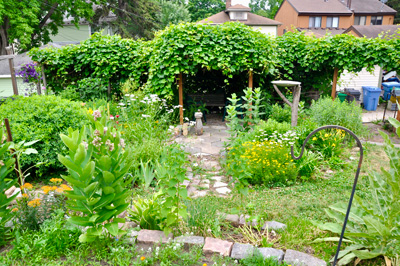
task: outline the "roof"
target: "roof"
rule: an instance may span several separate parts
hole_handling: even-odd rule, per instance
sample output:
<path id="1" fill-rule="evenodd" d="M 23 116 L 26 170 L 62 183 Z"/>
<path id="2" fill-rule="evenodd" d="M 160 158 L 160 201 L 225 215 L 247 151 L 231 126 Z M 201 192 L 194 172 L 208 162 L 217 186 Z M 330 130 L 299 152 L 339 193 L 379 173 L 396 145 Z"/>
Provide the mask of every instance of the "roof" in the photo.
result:
<path id="1" fill-rule="evenodd" d="M 384 4 L 378 0 L 351 0 L 351 5 L 350 10 L 347 6 L 347 0 L 283 0 L 288 2 L 298 13 L 302 15 L 312 14 L 329 15 L 350 15 L 354 12 L 356 14 L 395 14 L 397 11 Z"/>
<path id="2" fill-rule="evenodd" d="M 325 36 L 326 34 L 335 35 L 345 33 L 343 32 L 347 29 L 343 28 L 297 28 L 297 30 L 306 32 L 306 35 L 313 35 L 318 38 Z"/>
<path id="3" fill-rule="evenodd" d="M 228 13 L 224 11 L 218 13 L 200 21 L 199 23 L 221 24 L 231 21 L 236 21 L 246 24 L 244 25 L 255 26 L 273 26 L 280 25 L 283 24 L 277 21 L 264 17 L 248 12 L 247 16 L 247 20 L 231 20 Z"/>
<path id="4" fill-rule="evenodd" d="M 231 6 L 227 8 L 227 11 L 251 11 L 251 9 L 250 8 L 240 4 L 236 4 L 236 5 Z"/>
<path id="5" fill-rule="evenodd" d="M 347 8 L 345 4 L 338 0 L 285 0 L 300 14 L 316 14 L 314 13 L 323 14 L 333 14 L 348 15 L 349 17 L 353 13 Z"/>
<path id="6" fill-rule="evenodd" d="M 376 38 L 381 34 L 383 34 L 382 38 L 383 37 L 390 38 L 396 38 L 394 37 L 400 38 L 400 25 L 367 25 L 369 26 L 363 25 L 354 25 L 350 27 L 343 33 L 347 33 L 351 31 L 355 32 L 359 37 Z"/>
<path id="7" fill-rule="evenodd" d="M 397 11 L 377 0 L 351 0 L 351 8 L 354 12 L 356 14 L 374 14 L 378 13 L 393 14 L 393 15 L 397 13 Z"/>

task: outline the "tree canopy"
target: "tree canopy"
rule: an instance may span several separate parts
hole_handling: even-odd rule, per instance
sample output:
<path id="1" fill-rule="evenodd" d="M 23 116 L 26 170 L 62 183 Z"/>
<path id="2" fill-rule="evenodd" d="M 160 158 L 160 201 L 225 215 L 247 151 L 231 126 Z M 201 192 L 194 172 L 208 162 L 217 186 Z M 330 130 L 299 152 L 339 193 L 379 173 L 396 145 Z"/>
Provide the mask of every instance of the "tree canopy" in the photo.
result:
<path id="1" fill-rule="evenodd" d="M 201 20 L 220 12 L 224 10 L 225 10 L 226 5 L 224 0 L 188 0 L 187 7 L 191 15 L 191 20 L 194 22 Z"/>

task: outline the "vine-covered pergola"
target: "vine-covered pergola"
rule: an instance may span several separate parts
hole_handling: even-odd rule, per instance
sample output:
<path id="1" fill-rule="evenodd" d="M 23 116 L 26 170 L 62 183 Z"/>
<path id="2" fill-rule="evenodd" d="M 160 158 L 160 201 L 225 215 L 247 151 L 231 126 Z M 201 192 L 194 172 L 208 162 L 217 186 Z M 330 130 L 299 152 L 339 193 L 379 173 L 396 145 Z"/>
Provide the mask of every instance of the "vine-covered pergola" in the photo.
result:
<path id="1" fill-rule="evenodd" d="M 222 71 L 228 78 L 247 71 L 249 79 L 248 87 L 253 88 L 253 74 L 259 74 L 272 73 L 275 68 L 276 62 L 276 45 L 273 39 L 269 38 L 262 33 L 240 23 L 227 23 L 219 25 L 186 23 L 171 26 L 157 34 L 152 42 L 152 49 L 149 60 L 149 71 L 148 84 L 152 91 L 158 94 L 167 95 L 172 95 L 176 89 L 176 81 L 178 81 L 178 90 L 180 110 L 180 122 L 183 123 L 183 74 L 194 75 L 199 69 L 214 70 Z"/>

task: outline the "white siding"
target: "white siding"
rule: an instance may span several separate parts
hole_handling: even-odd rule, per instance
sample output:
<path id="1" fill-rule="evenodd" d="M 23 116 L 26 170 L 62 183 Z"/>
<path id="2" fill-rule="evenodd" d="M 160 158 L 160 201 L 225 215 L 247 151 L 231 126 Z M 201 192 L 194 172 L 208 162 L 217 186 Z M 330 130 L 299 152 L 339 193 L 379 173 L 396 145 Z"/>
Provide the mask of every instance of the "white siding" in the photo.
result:
<path id="1" fill-rule="evenodd" d="M 270 35 L 274 37 L 278 36 L 277 35 L 277 26 L 251 26 L 255 29 L 256 29 L 265 34 Z"/>
<path id="2" fill-rule="evenodd" d="M 375 66 L 375 67 L 371 73 L 364 69 L 360 72 L 356 73 L 349 72 L 345 70 L 341 75 L 338 81 L 337 90 L 337 91 L 341 91 L 345 88 L 352 88 L 357 90 L 361 92 L 361 101 L 363 101 L 362 86 L 370 86 L 379 87 L 380 83 L 380 73 L 381 69 L 379 66 Z"/>

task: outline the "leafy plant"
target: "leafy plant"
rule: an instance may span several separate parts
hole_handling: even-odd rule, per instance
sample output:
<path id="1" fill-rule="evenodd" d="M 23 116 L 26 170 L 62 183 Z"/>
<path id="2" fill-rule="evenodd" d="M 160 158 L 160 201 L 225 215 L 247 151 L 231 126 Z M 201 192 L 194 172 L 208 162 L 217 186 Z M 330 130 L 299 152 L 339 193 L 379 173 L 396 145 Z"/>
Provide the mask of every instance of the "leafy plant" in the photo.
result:
<path id="1" fill-rule="evenodd" d="M 291 108 L 287 105 L 285 103 L 284 107 L 281 107 L 278 103 L 274 103 L 276 104 L 272 105 L 272 109 L 271 114 L 269 118 L 274 120 L 278 122 L 285 122 L 290 123 L 291 119 Z"/>
<path id="2" fill-rule="evenodd" d="M 9 206 L 14 199 L 19 195 L 17 194 L 7 198 L 5 192 L 17 183 L 17 179 L 12 179 L 6 178 L 11 172 L 14 168 L 15 159 L 8 156 L 8 149 L 11 143 L 9 142 L 3 143 L 3 134 L 4 134 L 2 126 L 0 126 L 0 246 L 4 245 L 10 237 L 9 232 L 10 228 L 5 225 L 14 217 L 14 215 L 9 208 Z"/>
<path id="3" fill-rule="evenodd" d="M 61 134 L 61 139 L 68 148 L 70 152 L 65 156 L 59 155 L 60 162 L 68 168 L 68 176 L 61 176 L 72 186 L 73 190 L 64 193 L 70 200 L 67 201 L 67 206 L 70 210 L 78 212 L 69 219 L 69 222 L 81 226 L 85 226 L 90 227 L 78 238 L 82 242 L 91 242 L 97 239 L 101 236 L 104 228 L 113 236 L 117 236 L 125 233 L 118 227 L 118 223 L 122 223 L 126 221 L 116 216 L 121 213 L 130 205 L 126 201 L 129 195 L 129 191 L 125 188 L 125 184 L 130 184 L 130 179 L 124 179 L 131 165 L 131 161 L 127 160 L 129 152 L 125 150 L 125 143 L 116 127 L 117 125 L 101 108 L 88 115 L 91 123 L 88 128 L 84 127 L 80 130 L 74 130 L 70 128 L 68 136 Z"/>
<path id="4" fill-rule="evenodd" d="M 98 98 L 107 98 L 107 81 L 104 80 L 105 79 L 88 77 L 89 78 L 84 78 L 70 84 L 66 89 L 66 90 L 70 90 L 74 91 L 79 94 L 80 100 L 81 101 L 85 101 L 92 100 Z"/>
<path id="5" fill-rule="evenodd" d="M 161 230 L 164 224 L 166 218 L 162 216 L 161 211 L 163 207 L 160 196 L 162 196 L 160 192 L 153 194 L 152 199 L 148 199 L 138 198 L 134 203 L 132 209 L 128 209 L 127 211 L 130 216 L 128 218 L 135 222 L 139 225 L 141 229 L 156 230 Z"/>
<path id="6" fill-rule="evenodd" d="M 385 139 L 385 151 L 390 160 L 390 170 L 381 169 L 382 173 L 374 172 L 369 175 L 371 201 L 367 201 L 355 196 L 356 204 L 352 207 L 345 233 L 345 241 L 349 243 L 344 250 L 341 251 L 339 255 L 341 265 L 347 264 L 357 257 L 356 262 L 366 259 L 371 259 L 380 256 L 384 256 L 388 266 L 389 259 L 400 253 L 400 167 L 399 160 L 400 152 L 394 146 L 389 138 L 385 133 L 381 132 L 382 137 Z M 321 229 L 330 231 L 334 233 L 340 234 L 347 206 L 343 203 L 337 203 L 326 210 L 327 215 L 335 221 L 332 223 L 318 224 Z M 332 238 L 318 239 L 315 241 L 338 241 L 337 237 Z M 398 130 L 400 127 L 400 123 L 392 118 L 391 121 Z"/>
<path id="7" fill-rule="evenodd" d="M 241 259 L 240 265 L 247 266 L 279 266 L 277 265 L 287 266 L 288 264 L 284 262 L 280 262 L 279 263 L 278 258 L 274 257 L 264 258 L 264 257 L 256 248 L 253 253 L 248 255 L 247 257 L 242 260 Z"/>
<path id="8" fill-rule="evenodd" d="M 26 169 L 37 164 L 41 162 L 43 163 L 35 169 L 36 175 L 42 175 L 50 171 L 56 171 L 62 169 L 62 164 L 57 161 L 57 154 L 65 149 L 58 135 L 61 133 L 67 133 L 68 127 L 79 128 L 88 121 L 85 112 L 80 104 L 54 96 L 37 95 L 29 97 L 15 97 L 7 99 L 0 107 L 0 119 L 8 118 L 9 119 L 15 145 L 23 141 L 32 140 L 40 140 L 29 147 L 38 151 L 37 154 L 21 154 L 20 165 L 22 169 Z"/>

